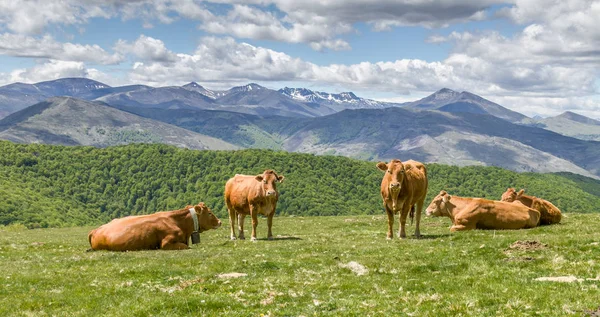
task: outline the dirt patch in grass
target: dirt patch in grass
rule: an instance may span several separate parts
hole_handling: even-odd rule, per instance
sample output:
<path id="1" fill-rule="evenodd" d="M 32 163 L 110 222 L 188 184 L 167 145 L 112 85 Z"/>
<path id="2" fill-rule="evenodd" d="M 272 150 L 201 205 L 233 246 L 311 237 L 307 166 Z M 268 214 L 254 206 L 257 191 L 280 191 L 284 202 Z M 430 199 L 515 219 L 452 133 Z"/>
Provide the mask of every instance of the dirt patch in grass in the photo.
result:
<path id="1" fill-rule="evenodd" d="M 544 249 L 547 247 L 547 244 L 540 243 L 539 241 L 531 240 L 525 240 L 521 241 L 517 241 L 510 245 L 508 249 L 505 250 L 505 252 L 510 251 L 532 251 Z"/>
<path id="2" fill-rule="evenodd" d="M 598 308 L 591 310 L 585 310 L 584 312 L 585 316 L 592 317 L 600 317 L 600 305 Z"/>
<path id="3" fill-rule="evenodd" d="M 530 256 L 515 256 L 514 253 L 531 251 L 535 251 L 545 249 L 547 245 L 534 240 L 520 240 L 511 244 L 508 248 L 504 250 L 504 254 L 508 256 L 507 261 L 523 262 L 532 261 L 536 260 L 537 258 Z"/>
<path id="4" fill-rule="evenodd" d="M 229 278 L 235 278 L 244 277 L 248 275 L 245 273 L 231 272 L 233 273 L 226 273 L 217 275 L 218 278 L 226 279 Z"/>

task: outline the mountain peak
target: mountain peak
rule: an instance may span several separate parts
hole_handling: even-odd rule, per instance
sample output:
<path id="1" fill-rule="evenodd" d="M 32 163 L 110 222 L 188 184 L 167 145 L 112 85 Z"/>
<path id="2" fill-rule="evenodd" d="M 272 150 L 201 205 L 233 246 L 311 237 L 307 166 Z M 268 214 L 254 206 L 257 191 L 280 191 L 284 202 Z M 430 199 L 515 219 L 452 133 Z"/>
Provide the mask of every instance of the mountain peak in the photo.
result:
<path id="1" fill-rule="evenodd" d="M 595 125 L 600 125 L 600 121 L 569 111 L 565 111 L 565 112 L 555 117 L 558 118 L 564 118 L 573 121 L 586 124 Z"/>
<path id="2" fill-rule="evenodd" d="M 437 91 L 432 95 L 434 100 L 441 100 L 450 99 L 455 97 L 461 93 L 459 93 L 457 92 L 448 88 L 443 88 Z"/>
<path id="3" fill-rule="evenodd" d="M 204 88 L 204 87 L 195 82 L 191 82 L 187 84 L 182 86 L 184 88 Z"/>

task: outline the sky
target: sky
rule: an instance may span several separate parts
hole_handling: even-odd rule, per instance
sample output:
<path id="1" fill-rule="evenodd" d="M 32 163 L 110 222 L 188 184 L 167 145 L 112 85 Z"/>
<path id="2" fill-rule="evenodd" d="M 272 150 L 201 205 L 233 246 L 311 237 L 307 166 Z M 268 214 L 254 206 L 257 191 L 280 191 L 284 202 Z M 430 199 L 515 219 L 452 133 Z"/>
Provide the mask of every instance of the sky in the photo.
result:
<path id="1" fill-rule="evenodd" d="M 471 92 L 529 116 L 553 116 L 568 110 L 594 118 L 600 117 L 600 0 L 325 0 L 313 1 L 291 0 L 150 0 L 0 0 L 0 86 L 16 82 L 32 83 L 66 77 L 86 77 L 113 86 L 140 84 L 155 86 L 181 85 L 194 81 L 209 89 L 225 89 L 253 82 L 269 88 L 300 87 L 335 93 L 352 91 L 359 96 L 371 99 L 400 102 L 417 100 L 443 88 Z"/>

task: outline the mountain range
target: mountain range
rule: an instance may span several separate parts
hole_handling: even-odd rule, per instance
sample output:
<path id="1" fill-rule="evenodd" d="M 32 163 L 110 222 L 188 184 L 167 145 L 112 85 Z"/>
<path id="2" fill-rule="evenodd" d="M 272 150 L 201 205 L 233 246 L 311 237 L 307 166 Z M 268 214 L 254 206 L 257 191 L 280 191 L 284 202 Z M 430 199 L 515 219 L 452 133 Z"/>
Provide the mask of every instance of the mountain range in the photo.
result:
<path id="1" fill-rule="evenodd" d="M 565 113 L 553 118 L 531 118 L 468 92 L 458 92 L 444 88 L 425 98 L 404 104 L 382 102 L 358 97 L 351 92 L 335 94 L 300 88 L 269 89 L 256 84 L 234 87 L 228 90 L 210 90 L 194 82 L 182 86 L 154 87 L 139 85 L 112 87 L 89 79 L 66 78 L 37 84 L 17 83 L 0 87 L 0 115 L 7 116 L 0 121 L 0 138 L 25 143 L 38 142 L 55 144 L 104 146 L 134 142 L 158 142 L 196 149 L 262 148 L 330 155 L 341 155 L 370 160 L 386 160 L 392 158 L 413 159 L 457 165 L 493 165 L 517 171 L 552 172 L 565 171 L 597 178 L 600 174 L 600 143 L 593 141 L 600 139 L 600 122 L 574 113 Z"/>

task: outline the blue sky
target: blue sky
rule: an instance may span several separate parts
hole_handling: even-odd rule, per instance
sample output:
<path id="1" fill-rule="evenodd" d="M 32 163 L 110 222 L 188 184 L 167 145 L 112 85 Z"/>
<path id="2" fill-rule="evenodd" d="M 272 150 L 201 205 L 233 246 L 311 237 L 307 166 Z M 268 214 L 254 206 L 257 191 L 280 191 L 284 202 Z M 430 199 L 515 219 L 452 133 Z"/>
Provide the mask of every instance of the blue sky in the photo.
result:
<path id="1" fill-rule="evenodd" d="M 286 86 L 303 87 L 331 92 L 354 91 L 357 95 L 380 100 L 407 101 L 418 99 L 444 87 L 472 92 L 528 115 L 554 115 L 569 110 L 600 119 L 599 75 L 600 71 L 600 28 L 595 27 L 600 17 L 600 0 L 559 1 L 555 0 L 462 0 L 323 0 L 318 2 L 285 0 L 164 0 L 138 1 L 112 0 L 14 1 L 0 0 L 0 86 L 18 81 L 32 83 L 64 77 L 87 77 L 110 85 L 145 84 L 154 86 L 179 85 L 194 81 L 208 88 L 221 89 L 252 82 L 276 89 Z"/>

